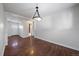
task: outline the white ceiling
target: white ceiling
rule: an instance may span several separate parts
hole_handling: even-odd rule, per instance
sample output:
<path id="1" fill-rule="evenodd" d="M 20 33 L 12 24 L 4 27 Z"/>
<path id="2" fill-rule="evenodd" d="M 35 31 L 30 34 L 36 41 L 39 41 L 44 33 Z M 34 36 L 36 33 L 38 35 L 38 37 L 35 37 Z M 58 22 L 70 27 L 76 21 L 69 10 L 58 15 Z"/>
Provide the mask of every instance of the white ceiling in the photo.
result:
<path id="1" fill-rule="evenodd" d="M 12 13 L 18 14 L 22 16 L 24 16 L 28 18 L 32 18 L 33 15 L 35 11 L 35 8 L 36 4 L 32 3 L 4 3 L 3 6 L 4 6 L 4 10 L 10 12 L 14 12 Z M 40 3 L 38 4 L 39 8 L 39 11 L 41 16 L 46 16 L 51 14 L 56 11 L 60 10 L 71 7 L 75 5 L 74 3 Z"/>

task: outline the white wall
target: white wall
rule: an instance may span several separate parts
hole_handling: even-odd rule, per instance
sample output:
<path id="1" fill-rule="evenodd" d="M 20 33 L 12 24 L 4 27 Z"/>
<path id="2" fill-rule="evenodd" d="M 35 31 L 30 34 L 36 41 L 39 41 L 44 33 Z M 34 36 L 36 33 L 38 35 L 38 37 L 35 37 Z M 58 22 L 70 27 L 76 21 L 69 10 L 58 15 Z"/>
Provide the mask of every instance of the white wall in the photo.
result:
<path id="1" fill-rule="evenodd" d="M 35 33 L 36 37 L 37 37 L 50 42 L 62 45 L 73 49 L 79 50 L 79 5 L 75 5 L 77 6 L 74 6 L 70 8 L 60 11 L 53 13 L 51 13 L 53 14 L 45 17 L 44 17 L 42 21 L 36 23 L 36 31 L 35 29 L 36 33 L 36 35 Z"/>
<path id="2" fill-rule="evenodd" d="M 18 35 L 19 33 L 19 23 L 15 23 L 15 22 L 8 21 L 8 25 L 7 23 L 8 27 L 7 26 L 8 30 L 8 34 L 9 36 L 14 35 Z"/>
<path id="3" fill-rule="evenodd" d="M 0 56 L 2 56 L 4 52 L 5 42 L 5 22 L 4 15 L 3 6 L 4 5 L 0 4 Z"/>
<path id="4" fill-rule="evenodd" d="M 6 26 L 7 32 L 7 36 L 15 35 L 19 35 L 23 37 L 26 37 L 27 35 L 26 23 L 25 25 L 27 18 L 25 18 L 16 14 L 8 12 L 5 12 L 5 14 L 7 21 L 7 28 Z"/>

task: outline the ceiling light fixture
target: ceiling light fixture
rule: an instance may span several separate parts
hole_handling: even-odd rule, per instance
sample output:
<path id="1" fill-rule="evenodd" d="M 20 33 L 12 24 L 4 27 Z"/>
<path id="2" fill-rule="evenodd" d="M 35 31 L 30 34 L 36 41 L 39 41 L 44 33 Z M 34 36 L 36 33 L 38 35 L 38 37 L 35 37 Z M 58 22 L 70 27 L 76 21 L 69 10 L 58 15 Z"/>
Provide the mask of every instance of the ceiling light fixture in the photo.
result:
<path id="1" fill-rule="evenodd" d="M 38 9 L 40 7 L 36 6 L 36 10 L 34 16 L 33 14 L 33 19 L 39 21 L 41 21 L 41 19 Z"/>

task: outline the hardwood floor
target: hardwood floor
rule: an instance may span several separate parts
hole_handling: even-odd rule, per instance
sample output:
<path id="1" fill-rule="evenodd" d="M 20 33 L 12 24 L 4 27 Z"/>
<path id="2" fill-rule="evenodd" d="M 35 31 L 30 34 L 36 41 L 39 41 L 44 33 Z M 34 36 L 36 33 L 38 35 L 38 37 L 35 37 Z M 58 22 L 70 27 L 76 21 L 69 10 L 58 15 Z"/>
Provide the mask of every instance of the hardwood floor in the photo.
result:
<path id="1" fill-rule="evenodd" d="M 23 38 L 18 35 L 13 35 L 15 36 L 10 36 L 8 39 L 8 44 L 5 49 L 4 56 L 79 56 L 79 51 L 74 50 L 69 48 L 64 47 L 56 44 L 41 40 L 42 39 L 34 38 L 32 35 L 31 39 L 32 37 L 32 47 L 30 41 L 30 37 L 24 38 Z"/>

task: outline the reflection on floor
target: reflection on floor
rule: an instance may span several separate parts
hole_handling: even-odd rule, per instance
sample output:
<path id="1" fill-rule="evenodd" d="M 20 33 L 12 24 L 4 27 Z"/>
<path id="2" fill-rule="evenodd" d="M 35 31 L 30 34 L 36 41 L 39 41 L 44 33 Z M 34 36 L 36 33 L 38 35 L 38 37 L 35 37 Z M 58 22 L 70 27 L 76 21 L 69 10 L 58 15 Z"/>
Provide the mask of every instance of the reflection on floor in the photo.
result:
<path id="1" fill-rule="evenodd" d="M 30 44 L 30 37 L 24 38 L 23 38 L 18 35 L 13 35 L 15 36 L 11 36 L 7 39 L 10 40 L 8 42 L 8 46 L 6 46 L 4 54 L 4 56 L 78 56 L 79 55 L 79 51 L 78 51 L 64 47 L 56 44 L 41 40 L 42 39 L 34 38 L 32 35 L 32 39 L 33 43 L 31 47 Z"/>

